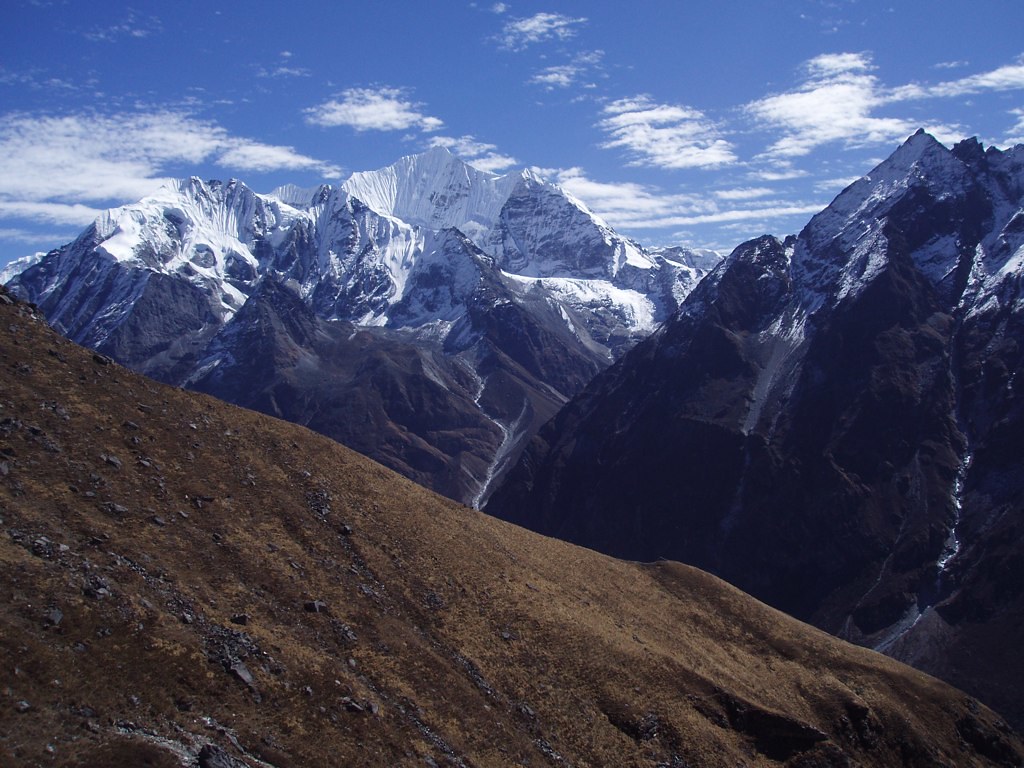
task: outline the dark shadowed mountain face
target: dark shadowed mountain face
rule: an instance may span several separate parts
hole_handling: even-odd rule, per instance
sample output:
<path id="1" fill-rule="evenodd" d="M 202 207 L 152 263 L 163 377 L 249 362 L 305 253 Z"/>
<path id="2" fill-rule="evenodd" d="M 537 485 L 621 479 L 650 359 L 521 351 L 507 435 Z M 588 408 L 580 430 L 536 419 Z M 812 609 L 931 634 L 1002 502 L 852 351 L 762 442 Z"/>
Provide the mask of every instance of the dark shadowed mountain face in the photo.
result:
<path id="1" fill-rule="evenodd" d="M 577 389 L 600 369 L 600 361 L 581 357 L 579 348 L 534 325 L 530 316 L 494 322 L 491 309 L 482 313 L 498 330 L 473 327 L 472 311 L 465 322 L 474 338 L 470 355 L 448 354 L 441 345 L 376 328 L 322 320 L 289 289 L 267 278 L 208 346 L 206 360 L 187 383 L 188 387 L 304 426 L 331 437 L 405 475 L 452 498 L 473 500 L 482 479 L 495 472 L 500 450 L 511 451 L 510 442 L 521 432 L 534 431 L 565 403 L 553 386 L 537 386 L 542 380 Z M 518 323 L 525 325 L 520 342 L 504 344 L 491 336 Z M 537 355 L 527 341 L 533 333 L 545 350 Z M 502 428 L 503 421 L 515 426 L 516 436 Z M 510 314 L 519 309 L 510 303 Z"/>
<path id="2" fill-rule="evenodd" d="M 311 427 L 366 453 L 432 488 L 477 507 L 483 503 L 535 430 L 597 373 L 657 327 L 718 259 L 717 254 L 679 249 L 647 250 L 619 236 L 577 200 L 528 172 L 499 177 L 473 169 L 439 148 L 376 171 L 356 174 L 341 186 L 258 194 L 239 182 L 180 181 L 137 203 L 104 213 L 78 238 L 18 274 L 8 283 L 16 294 L 39 305 L 54 326 L 69 337 L 163 382 L 194 387 Z"/>
<path id="3" fill-rule="evenodd" d="M 309 430 L 140 376 L 55 334 L 40 315 L 0 291 L 0 668 L 5 670 L 0 711 L 0 765 L 7 766 L 266 768 L 309 766 L 701 766 L 706 768 L 1016 766 L 1024 760 L 1024 745 L 1004 721 L 973 698 L 921 672 L 808 627 L 695 568 L 671 562 L 647 565 L 621 561 L 527 531 L 443 498 Z M 295 338 L 320 332 L 271 291 L 261 301 L 278 309 L 258 314 Z M 275 349 L 291 354 L 280 336 Z"/>
<path id="4" fill-rule="evenodd" d="M 608 553 L 641 560 L 675 558 L 706 568 L 785 611 L 946 677 L 987 700 L 1018 723 L 1024 722 L 1024 668 L 1017 650 L 1024 639 L 1024 401 L 1015 388 L 1024 335 L 1021 287 L 1024 238 L 1024 147 L 1002 152 L 967 141 L 950 151 L 920 132 L 868 176 L 848 188 L 795 238 L 782 242 L 768 236 L 742 245 L 689 296 L 676 318 L 597 379 L 541 431 L 486 509 L 496 515 Z"/>

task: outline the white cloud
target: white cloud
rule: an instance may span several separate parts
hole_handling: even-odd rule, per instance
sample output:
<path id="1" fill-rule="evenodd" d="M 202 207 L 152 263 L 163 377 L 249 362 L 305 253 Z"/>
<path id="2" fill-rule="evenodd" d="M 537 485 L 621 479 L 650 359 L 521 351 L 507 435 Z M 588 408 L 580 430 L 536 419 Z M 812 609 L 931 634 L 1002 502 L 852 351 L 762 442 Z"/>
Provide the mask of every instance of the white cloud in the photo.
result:
<path id="1" fill-rule="evenodd" d="M 686 194 L 668 194 L 656 188 L 630 182 L 614 183 L 596 181 L 587 177 L 584 170 L 578 167 L 563 169 L 533 169 L 540 175 L 551 180 L 580 200 L 614 227 L 618 228 L 662 226 L 661 221 L 670 219 L 682 213 L 691 214 L 711 212 L 716 209 L 715 205 L 706 195 Z"/>
<path id="2" fill-rule="evenodd" d="M 264 77 L 280 78 L 283 77 L 308 77 L 312 75 L 309 69 L 298 67 L 281 66 L 277 66 L 272 69 L 260 69 L 257 76 Z"/>
<path id="3" fill-rule="evenodd" d="M 500 2 L 492 4 L 491 11 L 496 14 L 503 14 L 508 11 L 509 7 L 506 3 Z"/>
<path id="4" fill-rule="evenodd" d="M 59 224 L 80 224 L 94 218 L 96 209 L 86 204 L 137 199 L 155 190 L 177 166 L 212 162 L 231 172 L 290 169 L 314 171 L 333 178 L 341 173 L 337 167 L 296 152 L 293 148 L 270 145 L 231 135 L 221 125 L 176 112 L 112 114 L 71 114 L 58 117 L 17 114 L 0 115 L 0 216 L 7 218 L 19 217 Z"/>
<path id="5" fill-rule="evenodd" d="M 436 131 L 443 127 L 443 122 L 438 118 L 426 115 L 420 111 L 421 105 L 410 100 L 402 89 L 387 87 L 377 89 L 365 88 L 356 88 L 344 90 L 339 98 L 331 99 L 318 106 L 305 110 L 307 122 L 326 127 L 348 126 L 358 131 L 378 130 L 383 131 L 417 129 L 426 132 Z"/>
<path id="6" fill-rule="evenodd" d="M 292 65 L 290 62 L 294 55 L 292 51 L 284 50 L 279 53 L 280 61 L 276 64 L 265 67 L 261 66 L 256 67 L 257 76 L 264 78 L 308 77 L 312 74 L 309 69 Z"/>
<path id="7" fill-rule="evenodd" d="M 574 84 L 600 64 L 600 62 L 604 55 L 603 51 L 599 50 L 576 55 L 569 63 L 550 66 L 542 70 L 529 79 L 529 83 L 545 86 L 549 91 L 558 88 L 568 88 Z"/>
<path id="8" fill-rule="evenodd" d="M 731 164 L 737 161 L 731 144 L 722 137 L 718 129 L 698 110 L 682 106 L 655 103 L 645 94 L 627 99 L 621 99 L 607 105 L 602 112 L 607 116 L 597 124 L 611 138 L 600 146 L 604 148 L 624 148 L 631 156 L 630 165 L 655 167 L 664 169 L 713 168 Z"/>
<path id="9" fill-rule="evenodd" d="M 519 18 L 508 21 L 497 38 L 501 47 L 509 50 L 520 51 L 531 45 L 551 40 L 566 40 L 576 35 L 577 26 L 586 23 L 587 19 L 583 17 L 575 18 L 556 13 L 540 12 L 529 18 Z"/>
<path id="10" fill-rule="evenodd" d="M 810 60 L 805 66 L 809 76 L 806 82 L 796 90 L 767 97 L 746 105 L 747 112 L 766 127 L 782 129 L 784 135 L 768 148 L 768 155 L 784 157 L 804 156 L 823 144 L 840 141 L 853 146 L 894 141 L 904 138 L 916 129 L 914 121 L 895 118 L 875 117 L 872 112 L 886 102 L 876 77 L 871 72 L 870 58 L 864 54 L 826 54 Z"/>
<path id="11" fill-rule="evenodd" d="M 753 180 L 767 182 L 784 181 L 803 178 L 809 175 L 809 171 L 786 165 L 777 167 L 753 171 L 748 175 Z"/>
<path id="12" fill-rule="evenodd" d="M 77 203 L 72 204 L 64 203 L 24 201 L 12 201 L 0 200 L 0 218 L 16 218 L 57 225 L 73 225 L 80 226 L 86 224 L 96 218 L 101 211 L 96 208 Z"/>
<path id="13" fill-rule="evenodd" d="M 330 178 L 338 178 L 341 174 L 340 169 L 296 152 L 292 147 L 265 144 L 245 139 L 235 139 L 221 147 L 221 153 L 215 162 L 222 167 L 258 172 L 268 172 L 283 169 L 306 170 L 317 171 Z"/>
<path id="14" fill-rule="evenodd" d="M 801 216 L 810 215 L 820 212 L 825 206 L 821 204 L 802 205 L 792 204 L 779 204 L 756 208 L 732 209 L 706 214 L 701 214 L 689 216 L 685 215 L 666 219 L 659 222 L 658 226 L 691 226 L 701 224 L 714 224 L 727 222 L 756 221 L 776 219 L 794 216 Z"/>
<path id="15" fill-rule="evenodd" d="M 1017 118 L 1016 124 L 1011 128 L 1005 143 L 1007 145 L 1014 145 L 1024 143 L 1024 108 L 1010 110 L 1010 114 Z"/>
<path id="16" fill-rule="evenodd" d="M 875 68 L 868 53 L 843 53 L 819 55 L 805 64 L 806 81 L 795 89 L 746 104 L 745 111 L 764 127 L 781 130 L 783 135 L 768 148 L 767 156 L 777 158 L 803 157 L 820 146 L 840 141 L 850 148 L 901 141 L 921 126 L 943 143 L 953 142 L 964 134 L 961 126 L 938 123 L 921 124 L 919 120 L 878 114 L 881 109 L 912 100 L 951 98 L 974 94 L 1024 89 L 1024 60 L 978 74 L 933 85 L 914 83 L 886 88 L 873 73 Z M 946 67 L 962 66 L 964 62 L 949 62 Z"/>
<path id="17" fill-rule="evenodd" d="M 104 27 L 95 27 L 83 33 L 86 39 L 95 42 L 105 42 L 112 43 L 124 38 L 130 38 L 139 39 L 148 37 L 152 34 L 162 31 L 162 24 L 159 18 L 140 14 L 128 8 L 122 22 Z"/>
<path id="18" fill-rule="evenodd" d="M 815 191 L 821 193 L 826 193 L 837 194 L 851 184 L 859 180 L 862 176 L 850 176 L 830 179 L 825 179 L 815 182 L 814 187 Z"/>
<path id="19" fill-rule="evenodd" d="M 516 158 L 498 153 L 496 145 L 476 141 L 473 136 L 466 135 L 461 137 L 432 137 L 429 143 L 431 147 L 444 147 L 448 149 L 467 163 L 480 170 L 493 173 L 500 173 L 520 163 Z"/>
<path id="20" fill-rule="evenodd" d="M 11 243 L 22 243 L 49 249 L 53 243 L 60 243 L 67 242 L 75 236 L 72 232 L 40 231 L 32 231 L 20 228 L 0 227 L 0 241 L 5 241 Z M 78 222 L 75 227 L 82 227 L 82 223 Z"/>
<path id="21" fill-rule="evenodd" d="M 753 188 L 734 190 L 723 190 L 721 194 L 668 193 L 653 187 L 632 183 L 608 183 L 589 179 L 583 169 L 575 167 L 564 169 L 533 169 L 539 174 L 553 181 L 574 196 L 585 202 L 588 207 L 620 231 L 658 229 L 710 224 L 763 222 L 817 213 L 825 206 L 819 203 L 807 204 L 781 200 L 766 201 L 760 205 L 736 207 L 729 204 L 769 194 L 772 190 Z"/>
<path id="22" fill-rule="evenodd" d="M 763 187 L 749 187 L 745 188 L 740 188 L 724 190 L 716 190 L 713 195 L 721 200 L 732 201 L 756 199 L 770 195 L 774 191 L 769 188 Z"/>
<path id="23" fill-rule="evenodd" d="M 989 91 L 1024 90 L 1024 63 L 1018 61 L 1017 63 L 1003 66 L 991 71 L 955 80 L 942 83 L 936 86 L 924 89 L 923 95 L 933 97 L 952 97 Z"/>
<path id="24" fill-rule="evenodd" d="M 844 75 L 851 72 L 870 71 L 873 67 L 869 56 L 862 53 L 842 53 L 838 54 L 822 54 L 806 62 L 805 67 L 811 77 L 825 78 Z"/>

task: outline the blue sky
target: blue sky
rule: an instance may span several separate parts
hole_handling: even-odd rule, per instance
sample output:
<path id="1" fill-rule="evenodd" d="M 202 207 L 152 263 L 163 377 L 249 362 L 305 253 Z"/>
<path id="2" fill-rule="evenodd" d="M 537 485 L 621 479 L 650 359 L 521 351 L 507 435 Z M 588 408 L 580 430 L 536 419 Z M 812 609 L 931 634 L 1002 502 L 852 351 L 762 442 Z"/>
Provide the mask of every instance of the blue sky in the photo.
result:
<path id="1" fill-rule="evenodd" d="M 728 250 L 752 236 L 795 232 L 853 179 L 865 173 L 920 126 L 949 145 L 968 135 L 1001 147 L 1024 142 L 1024 7 L 1020 0 L 906 0 L 622 1 L 464 2 L 460 0 L 280 2 L 7 0 L 0 36 L 0 262 L 65 243 L 105 208 L 135 201 L 173 177 L 238 178 L 263 193 L 285 182 L 308 186 L 380 167 L 440 143 L 478 167 L 500 173 L 531 167 L 576 195 L 620 231 L 650 245 L 683 244 Z"/>

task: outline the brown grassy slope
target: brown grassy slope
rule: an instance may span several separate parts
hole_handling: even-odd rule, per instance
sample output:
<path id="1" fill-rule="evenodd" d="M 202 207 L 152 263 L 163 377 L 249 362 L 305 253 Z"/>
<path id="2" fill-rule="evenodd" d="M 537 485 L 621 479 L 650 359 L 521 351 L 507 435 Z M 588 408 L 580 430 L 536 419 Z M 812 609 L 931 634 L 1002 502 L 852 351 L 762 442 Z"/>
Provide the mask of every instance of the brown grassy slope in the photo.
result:
<path id="1" fill-rule="evenodd" d="M 0 765 L 303 766 L 342 765 L 893 766 L 1021 764 L 1024 747 L 992 712 L 942 683 L 872 652 L 845 644 L 773 611 L 705 573 L 674 563 L 646 565 L 618 561 L 513 527 L 434 495 L 330 441 L 295 426 L 143 379 L 58 337 L 24 305 L 0 305 Z"/>

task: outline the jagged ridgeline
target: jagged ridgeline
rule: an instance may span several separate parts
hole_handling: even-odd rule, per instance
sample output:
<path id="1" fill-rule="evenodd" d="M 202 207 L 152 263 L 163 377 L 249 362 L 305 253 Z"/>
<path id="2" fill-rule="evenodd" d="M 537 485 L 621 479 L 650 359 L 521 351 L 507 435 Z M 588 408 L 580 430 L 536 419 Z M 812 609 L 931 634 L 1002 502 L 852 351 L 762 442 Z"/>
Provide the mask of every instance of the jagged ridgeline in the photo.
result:
<path id="1" fill-rule="evenodd" d="M 1024 489 L 1024 395 L 1016 378 L 1024 369 L 1024 146 L 1002 152 L 969 139 L 950 150 L 919 132 L 868 175 L 851 185 L 793 239 L 765 237 L 741 245 L 691 293 L 669 323 L 597 378 L 543 430 L 486 509 L 504 518 L 614 555 L 643 560 L 675 558 L 709 570 L 773 605 L 830 631 L 920 666 L 983 698 L 1020 726 L 1024 721 Z"/>
<path id="2" fill-rule="evenodd" d="M 708 574 L 677 563 L 646 565 L 621 561 L 535 534 L 438 496 L 320 435 L 289 423 L 144 378 L 56 335 L 36 312 L 0 292 L 0 668 L 4 670 L 0 717 L 0 764 L 6 766 L 281 768 L 304 766 L 752 766 L 1014 766 L 1024 761 L 1024 745 L 997 715 L 962 692 L 886 657 L 830 637 L 768 607 Z"/>
<path id="3" fill-rule="evenodd" d="M 281 188 L 271 195 L 258 195 L 240 182 L 203 182 L 195 178 L 170 185 L 138 203 L 107 212 L 75 240 L 15 275 L 9 284 L 14 294 L 38 304 L 56 329 L 72 339 L 159 380 L 200 390 L 307 426 L 336 439 L 453 498 L 479 507 L 533 433 L 596 374 L 668 318 L 695 284 L 719 260 L 718 254 L 681 249 L 648 250 L 616 234 L 581 202 L 529 172 L 499 176 L 478 171 L 438 148 L 377 171 L 356 174 L 339 187 Z"/>

